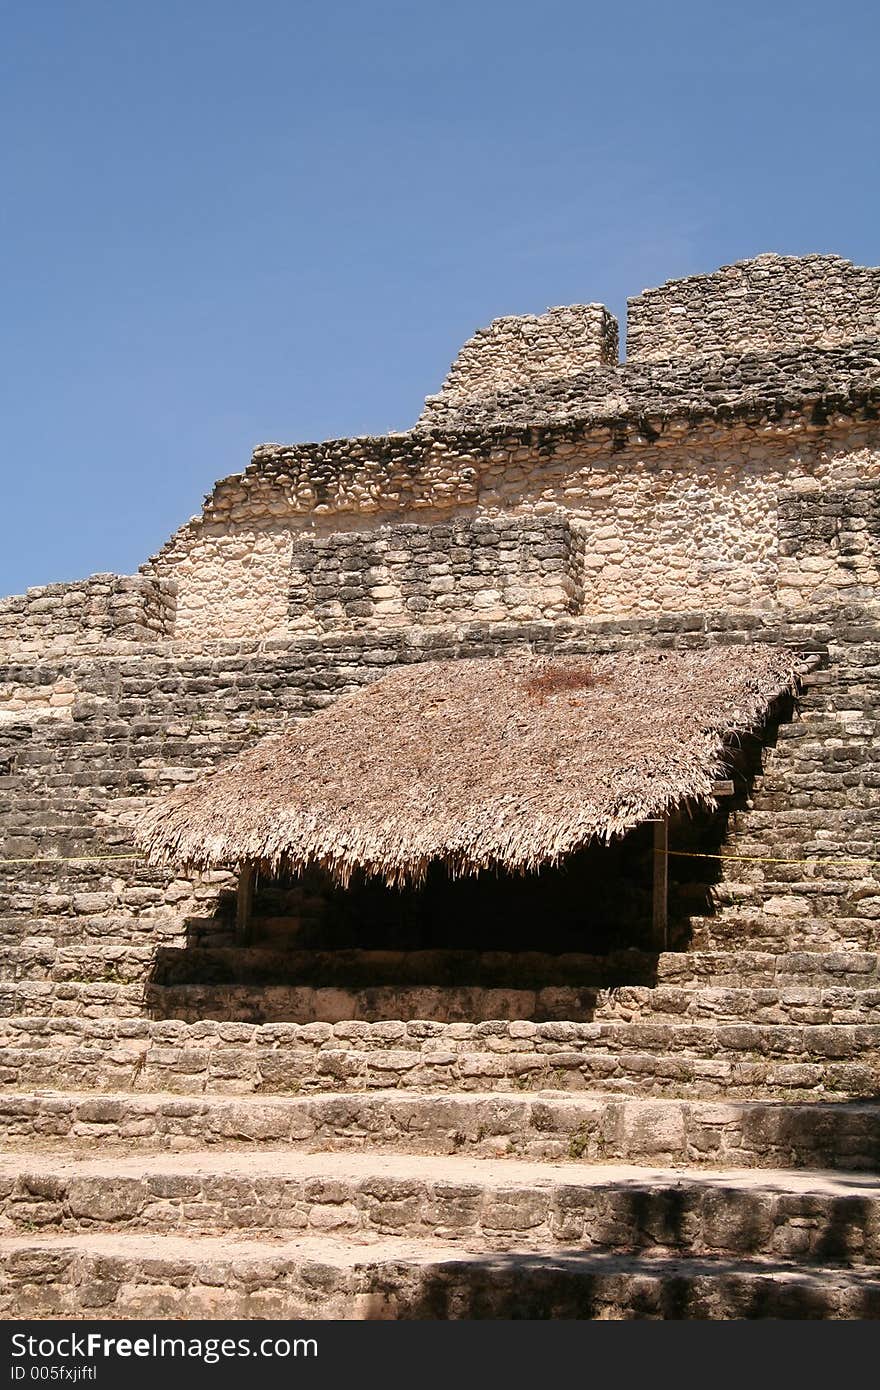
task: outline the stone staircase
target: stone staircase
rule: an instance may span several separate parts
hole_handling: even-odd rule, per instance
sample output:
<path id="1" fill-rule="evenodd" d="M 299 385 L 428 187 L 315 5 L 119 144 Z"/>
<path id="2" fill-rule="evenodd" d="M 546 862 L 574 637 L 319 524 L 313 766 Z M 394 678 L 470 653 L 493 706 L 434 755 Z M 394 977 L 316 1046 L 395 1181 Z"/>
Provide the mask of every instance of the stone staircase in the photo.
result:
<path id="1" fill-rule="evenodd" d="M 673 1169 L 448 1156 L 338 1152 L 291 1155 L 289 1151 L 233 1152 L 213 1150 L 130 1158 L 34 1157 L 24 1174 L 14 1161 L 0 1164 L 0 1213 L 8 1281 L 36 1312 L 173 1315 L 185 1307 L 188 1316 L 506 1316 L 736 1316 L 870 1316 L 880 1314 L 880 1195 L 876 1181 L 837 1174 L 745 1170 L 698 1173 Z"/>
<path id="2" fill-rule="evenodd" d="M 591 986 L 597 1017 L 588 1022 L 515 1019 L 466 1022 L 348 1020 L 307 1024 L 15 1014 L 0 1021 L 0 1125 L 6 1142 L 0 1164 L 0 1314 L 21 1317 L 585 1318 L 880 1317 L 880 957 L 874 952 L 694 952 L 654 956 L 656 985 Z M 634 976 L 652 965 L 638 953 L 624 953 Z M 583 976 L 610 968 L 584 957 Z"/>
<path id="3" fill-rule="evenodd" d="M 709 866 L 689 901 L 690 864 L 674 870 L 673 950 L 597 953 L 295 952 L 266 943 L 232 948 L 220 929 L 186 946 L 187 972 L 150 977 L 156 954 L 182 951 L 184 917 L 211 920 L 223 877 L 193 885 L 141 866 L 23 869 L 0 896 L 0 1132 L 0 1315 L 5 1317 L 606 1318 L 872 1318 L 880 1316 L 880 891 L 877 866 L 769 862 L 878 855 L 880 764 L 876 694 L 880 670 L 880 624 L 811 624 L 806 635 L 833 679 L 812 685 L 754 781 L 735 796 L 721 853 L 742 857 Z M 80 726 L 47 726 L 19 758 L 14 805 L 0 811 L 5 854 L 113 852 L 105 815 L 113 799 L 211 763 L 245 741 L 254 711 L 263 726 L 325 696 L 292 684 L 305 659 L 217 653 L 180 670 L 160 657 L 88 668 L 91 695 Z M 197 731 L 206 693 L 228 722 Z M 319 651 L 328 691 L 344 685 Z"/>
<path id="4" fill-rule="evenodd" d="M 230 1095 L 198 1090 L 199 1072 L 189 1092 L 18 1091 L 0 1102 L 0 1120 L 7 1142 L 0 1166 L 0 1308 L 6 1316 L 63 1317 L 880 1317 L 880 1107 L 879 1103 L 656 1099 L 599 1092 L 378 1089 Z"/>

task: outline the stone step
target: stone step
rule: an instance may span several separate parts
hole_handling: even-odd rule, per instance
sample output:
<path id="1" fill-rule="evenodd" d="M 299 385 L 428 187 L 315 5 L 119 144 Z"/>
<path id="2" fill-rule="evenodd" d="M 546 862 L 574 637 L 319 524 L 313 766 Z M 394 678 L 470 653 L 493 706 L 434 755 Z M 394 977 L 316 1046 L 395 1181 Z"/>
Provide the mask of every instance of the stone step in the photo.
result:
<path id="1" fill-rule="evenodd" d="M 859 891 L 859 879 L 831 883 L 793 878 L 786 880 L 756 877 L 752 880 L 735 882 L 723 879 L 709 885 L 696 885 L 700 894 L 708 890 L 710 907 L 699 915 L 714 916 L 725 923 L 740 917 L 758 921 L 764 914 L 786 919 L 787 930 L 797 933 L 813 934 L 820 930 L 832 932 L 839 918 L 843 918 L 846 927 L 859 922 L 877 925 L 873 913 L 877 890 L 871 885 L 871 899 L 848 902 L 848 896 Z M 676 915 L 687 916 L 689 906 L 700 909 L 700 901 L 694 902 L 692 885 L 685 885 Z M 862 901 L 870 911 L 863 915 Z"/>
<path id="2" fill-rule="evenodd" d="M 627 950 L 595 955 L 568 953 L 554 955 L 525 951 L 516 953 L 440 951 L 263 951 L 258 948 L 230 948 L 181 952 L 167 969 L 164 960 L 156 981 L 164 985 L 221 983 L 356 988 L 401 984 L 414 985 L 479 986 L 484 988 L 599 987 L 695 982 L 701 984 L 764 984 L 768 976 L 822 985 L 829 970 L 837 983 L 850 983 L 857 987 L 880 984 L 880 952 L 866 952 L 852 963 L 851 953 L 817 952 L 807 962 L 802 953 L 702 952 L 658 952 Z M 841 980 L 843 974 L 855 976 L 852 980 Z"/>
<path id="3" fill-rule="evenodd" d="M 677 876 L 684 885 L 694 882 L 722 895 L 728 892 L 732 899 L 766 885 L 781 892 L 790 891 L 795 882 L 820 894 L 826 888 L 833 892 L 874 876 L 876 866 L 860 862 L 867 856 L 861 846 L 876 829 L 876 818 L 860 819 L 856 810 L 839 809 L 846 822 L 846 842 L 858 842 L 859 849 L 838 843 L 833 849 L 822 843 L 821 832 L 828 818 L 829 808 L 817 808 L 816 815 L 785 830 L 779 824 L 786 812 L 775 808 L 760 813 L 756 806 L 744 815 L 745 834 L 737 835 L 720 849 L 720 857 L 702 857 L 687 852 L 683 846 L 672 846 L 675 851 L 670 857 L 681 861 L 678 867 L 686 871 Z M 780 833 L 777 839 L 768 831 L 772 823 Z"/>
<path id="4" fill-rule="evenodd" d="M 133 1089 L 237 1093 L 413 1087 L 423 1090 L 595 1089 L 675 1095 L 685 1086 L 693 1096 L 852 1098 L 876 1095 L 880 1073 L 880 1024 L 786 1025 L 765 1023 L 567 1022 L 494 1021 L 481 1023 L 361 1022 L 250 1025 L 241 1023 L 33 1018 L 19 1016 L 0 1020 L 0 1078 L 7 1086 L 88 1089 Z"/>
<path id="5" fill-rule="evenodd" d="M 728 988 L 709 986 L 622 986 L 610 989 L 547 987 L 539 989 L 397 986 L 356 989 L 280 986 L 184 985 L 146 990 L 146 1002 L 153 1016 L 195 1023 L 203 1019 L 236 1020 L 250 1023 L 293 1022 L 334 1022 L 347 1019 L 371 1022 L 417 1019 L 442 1022 L 505 1020 L 563 1021 L 620 1020 L 662 1021 L 680 1019 L 828 1025 L 880 1023 L 880 986 L 863 990 L 840 987 L 787 986 L 764 988 Z"/>
<path id="6" fill-rule="evenodd" d="M 880 1272 L 875 1268 L 847 1269 L 766 1259 L 690 1258 L 585 1251 L 469 1253 L 449 1242 L 418 1242 L 399 1237 L 356 1240 L 329 1236 L 271 1240 L 94 1232 L 0 1238 L 0 1317 L 53 1317 L 231 1319 L 636 1319 L 873 1319 L 880 1316 Z"/>
<path id="7" fill-rule="evenodd" d="M 754 1255 L 852 1265 L 880 1265 L 880 1178 L 850 1173 L 684 1169 L 541 1162 L 461 1156 L 286 1151 L 230 1152 L 215 1149 L 180 1153 L 89 1158 L 58 1154 L 7 1154 L 0 1159 L 0 1235 L 61 1231 L 153 1232 L 174 1235 L 236 1234 L 381 1236 L 468 1243 L 472 1249 L 529 1251 L 578 1248 L 688 1255 Z"/>
<path id="8" fill-rule="evenodd" d="M 112 939 L 62 945 L 43 934 L 17 935 L 13 944 L 0 943 L 0 958 L 8 981 L 35 983 L 116 983 L 141 985 L 151 973 L 162 984 L 310 985 L 324 987 L 362 988 L 400 984 L 516 988 L 555 985 L 569 988 L 667 984 L 735 987 L 765 987 L 775 983 L 814 986 L 840 985 L 860 989 L 880 985 L 880 952 L 826 951 L 687 950 L 656 952 L 628 949 L 603 954 L 421 950 L 278 950 L 259 947 L 164 948 L 157 967 L 155 943 L 123 945 Z"/>
<path id="9" fill-rule="evenodd" d="M 166 987 L 131 985 L 109 989 L 104 985 L 34 981 L 0 987 L 0 1015 L 13 1014 L 100 1017 L 105 1013 L 140 1012 L 142 1008 L 154 1017 L 195 1023 L 206 1019 L 262 1023 L 287 1022 L 302 1023 L 350 1020 L 374 1022 L 419 1019 L 443 1022 L 489 1021 L 498 1019 L 587 1021 L 604 1014 L 599 997 L 604 991 L 553 986 L 540 989 L 411 986 L 367 987 L 361 989 L 296 987 L 288 985 L 182 985 Z M 870 1008 L 852 1017 L 847 1021 L 869 1021 Z M 829 1009 L 812 1021 L 835 1021 Z"/>
<path id="10" fill-rule="evenodd" d="M 75 944 L 60 943 L 51 937 L 30 935 L 13 943 L 0 938 L 0 959 L 6 979 L 18 982 L 92 982 L 143 983 L 151 971 L 156 954 L 156 944 L 122 945 L 112 939 L 93 941 L 81 939 Z"/>
<path id="11" fill-rule="evenodd" d="M 495 987 L 534 985 L 534 980 L 566 986 L 609 986 L 658 983 L 751 984 L 777 978 L 804 984 L 824 984 L 830 975 L 838 984 L 880 984 L 880 952 L 788 951 L 754 951 L 740 948 L 717 951 L 644 951 L 628 948 L 597 955 L 530 951 L 330 951 L 302 951 L 227 946 L 190 948 L 163 947 L 160 972 L 163 983 L 311 984 L 357 986 L 372 984 L 480 984 Z M 86 980 L 115 976 L 143 979 L 156 959 L 156 941 L 120 945 L 111 932 L 106 939 L 65 944 L 43 934 L 18 932 L 13 941 L 0 942 L 0 960 L 21 979 Z"/>
<path id="12" fill-rule="evenodd" d="M 546 1091 L 434 1092 L 396 1089 L 295 1095 L 181 1095 L 176 1093 L 10 1092 L 0 1096 L 0 1133 L 8 1144 L 34 1151 L 44 1147 L 124 1149 L 181 1151 L 208 1146 L 400 1151 L 433 1154 L 468 1153 L 559 1161 L 720 1164 L 735 1167 L 804 1167 L 880 1171 L 880 1102 L 847 1103 L 658 1099 L 607 1093 Z"/>
<path id="13" fill-rule="evenodd" d="M 777 911 L 778 898 L 770 896 L 760 912 L 753 906 L 731 908 L 723 906 L 715 915 L 691 915 L 686 922 L 674 928 L 681 949 L 698 953 L 746 950 L 772 954 L 828 953 L 839 954 L 845 951 L 874 954 L 880 946 L 880 919 L 844 916 L 826 917 L 805 913 L 799 916 Z"/>
<path id="14" fill-rule="evenodd" d="M 880 982 L 880 953 L 873 951 L 763 951 L 738 949 L 718 951 L 699 950 L 662 953 L 657 959 L 657 984 L 706 985 L 730 987 L 805 985 L 819 987 L 837 985 L 858 989 L 873 987 Z"/>
<path id="15" fill-rule="evenodd" d="M 109 982 L 45 981 L 27 981 L 21 983 L 0 985 L 0 1016 L 21 1015 L 44 1017 L 50 1013 L 60 1018 L 65 1017 L 101 1018 L 109 1016 L 132 1016 L 144 1010 L 144 983 L 118 984 Z"/>
<path id="16" fill-rule="evenodd" d="M 130 978 L 152 959 L 158 959 L 164 984 L 191 978 L 196 970 L 209 979 L 224 968 L 223 951 L 240 950 L 230 945 L 228 922 L 211 916 L 218 892 L 209 885 L 198 889 L 200 918 L 164 905 L 161 886 L 136 887 L 127 892 L 123 903 L 116 902 L 114 892 L 80 892 L 55 893 L 68 906 L 50 914 L 39 894 L 30 890 L 10 899 L 19 909 L 0 914 L 0 955 L 18 968 L 36 972 L 69 967 L 94 952 L 95 969 L 102 952 L 113 957 L 117 971 Z M 768 951 L 858 949 L 877 950 L 880 945 L 880 888 L 858 877 L 832 884 L 797 878 L 767 880 L 756 871 L 754 878 L 692 884 L 683 882 L 671 886 L 672 925 L 682 948 L 733 950 L 743 947 Z M 255 975 L 268 968 L 271 955 L 279 958 L 279 967 L 288 956 L 302 954 L 305 969 L 311 952 L 294 953 L 283 943 L 261 948 L 266 954 L 252 965 Z M 589 958 L 570 953 L 572 967 L 586 972 L 567 983 L 594 983 Z M 184 929 L 195 925 L 202 940 L 184 948 Z M 535 952 L 540 973 L 543 958 L 552 973 L 559 957 Z M 640 952 L 613 952 L 615 964 L 626 965 L 622 957 Z M 406 978 L 417 983 L 418 964 Z M 470 982 L 480 983 L 492 965 Z M 499 983 L 516 983 L 512 976 L 504 975 Z M 435 952 L 412 952 L 413 956 L 431 957 Z M 498 963 L 505 953 L 492 952 Z M 473 953 L 449 952 L 464 958 Z M 407 953 L 381 952 L 386 957 Z M 343 955 L 341 951 L 314 954 Z"/>
<path id="17" fill-rule="evenodd" d="M 662 952 L 631 947 L 600 953 L 418 949 L 307 949 L 223 944 L 183 947 L 175 942 L 166 923 L 158 953 L 155 932 L 163 925 L 158 920 L 144 926 L 136 940 L 119 942 L 125 919 L 117 917 L 102 922 L 102 931 L 93 937 L 90 920 L 60 918 L 24 921 L 0 933 L 0 961 L 19 978 L 102 979 L 109 972 L 141 979 L 152 966 L 156 979 L 164 984 L 198 982 L 351 984 L 392 983 L 465 983 L 498 986 L 540 982 L 573 985 L 639 984 L 688 975 L 712 983 L 712 977 L 741 973 L 804 974 L 804 962 L 787 960 L 805 953 L 726 948 L 720 951 L 669 950 Z M 815 970 L 824 971 L 834 951 L 815 951 Z M 59 921 L 71 925 L 70 940 L 52 934 Z M 880 953 L 872 952 L 874 976 L 880 980 Z M 862 960 L 855 966 L 859 974 L 871 973 L 872 967 Z M 843 964 L 829 966 L 839 972 Z"/>
<path id="18" fill-rule="evenodd" d="M 229 946 L 225 947 L 164 949 L 154 964 L 154 980 L 162 986 L 185 984 L 287 985 L 356 989 L 393 985 L 533 989 L 540 986 L 587 987 L 629 983 L 654 983 L 664 957 L 654 952 L 623 950 L 603 954 L 453 950 L 303 949 Z M 47 945 L 39 955 L 27 945 L 6 957 L 21 970 L 48 969 L 56 979 L 75 972 L 81 979 L 90 962 L 97 973 L 123 955 L 117 946 L 53 950 Z M 126 952 L 123 957 L 132 972 L 150 965 L 156 952 L 148 949 Z"/>
<path id="19" fill-rule="evenodd" d="M 808 952 L 823 954 L 852 950 L 877 953 L 880 948 L 880 897 L 868 898 L 860 886 L 848 885 L 863 896 L 848 907 L 839 897 L 819 900 L 801 882 L 789 885 L 752 885 L 707 911 L 704 896 L 697 902 L 682 897 L 670 920 L 676 954 L 753 951 L 775 955 Z M 179 950 L 186 963 L 180 974 L 209 981 L 224 969 L 223 954 L 240 950 L 223 943 L 202 953 L 181 948 L 181 922 L 176 917 L 139 918 L 117 914 L 87 919 L 65 916 L 35 920 L 23 913 L 19 921 L 0 936 L 0 956 L 10 967 L 36 977 L 74 972 L 82 979 L 109 967 L 124 981 L 147 976 L 156 957 L 157 946 L 171 954 Z M 627 972 L 640 970 L 639 957 L 657 959 L 648 949 L 579 959 L 571 952 L 574 975 L 561 983 L 589 984 L 606 982 L 609 974 L 622 973 L 626 982 L 640 982 Z M 294 965 L 285 959 L 290 953 L 283 949 L 268 951 L 252 972 L 259 978 L 270 972 L 270 957 L 279 957 L 279 967 L 293 975 Z M 539 969 L 535 977 L 551 984 L 562 971 L 562 956 L 550 956 L 545 977 Z M 511 964 L 495 982 L 499 984 L 515 983 L 515 965 Z M 492 978 L 492 965 L 485 966 L 470 983 Z M 335 978 L 345 967 L 330 964 Z M 212 934 L 226 935 L 220 923 Z M 163 982 L 169 978 L 162 967 Z"/>
<path id="20" fill-rule="evenodd" d="M 844 881 L 861 875 L 869 877 L 876 866 L 871 834 L 877 824 L 877 811 L 862 798 L 863 787 L 843 805 L 826 804 L 835 793 L 820 790 L 785 767 L 778 777 L 769 772 L 728 825 L 722 842 L 703 846 L 710 857 L 697 863 L 699 845 L 673 841 L 671 857 L 685 861 L 677 867 L 701 872 L 695 876 L 704 879 L 714 872 L 734 881 L 751 879 L 755 874 L 785 881 L 791 869 L 797 869 L 799 877 L 810 877 L 818 883 Z M 803 805 L 790 798 L 806 794 L 814 798 Z M 842 833 L 831 838 L 830 828 Z"/>
<path id="21" fill-rule="evenodd" d="M 18 913 L 5 912 L 0 921 L 0 947 L 4 952 L 30 948 L 41 959 L 50 961 L 61 952 L 73 951 L 86 953 L 103 949 L 108 953 L 116 953 L 120 959 L 155 956 L 157 946 L 179 947 L 183 940 L 183 925 L 180 916 L 171 913 L 137 916 L 139 910 L 154 908 L 152 894 L 161 899 L 161 889 L 145 888 L 132 891 L 133 899 L 128 913 L 117 904 L 105 913 L 87 909 L 87 903 L 104 896 L 97 892 L 71 895 L 82 906 L 82 912 L 59 911 L 51 914 L 36 908 L 33 894 L 23 895 L 23 905 Z M 59 894 L 64 901 L 70 901 L 71 894 Z"/>

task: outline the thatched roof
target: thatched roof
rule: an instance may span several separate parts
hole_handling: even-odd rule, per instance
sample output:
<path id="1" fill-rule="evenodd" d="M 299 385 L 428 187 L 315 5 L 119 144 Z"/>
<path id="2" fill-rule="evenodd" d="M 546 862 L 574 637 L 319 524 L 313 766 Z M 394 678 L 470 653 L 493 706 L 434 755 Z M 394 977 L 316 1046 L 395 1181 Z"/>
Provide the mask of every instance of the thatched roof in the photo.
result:
<path id="1" fill-rule="evenodd" d="M 759 723 L 771 702 L 792 683 L 792 657 L 769 648 L 734 646 L 703 651 L 647 651 L 590 658 L 498 658 L 408 665 L 258 744 L 235 760 L 153 804 L 141 818 L 138 836 L 152 858 L 198 868 L 251 861 L 271 870 L 322 866 L 343 884 L 358 870 L 398 883 L 421 880 L 432 860 L 444 860 L 455 873 L 474 873 L 493 866 L 524 872 L 560 858 L 594 840 L 607 840 L 686 801 L 710 803 L 713 781 L 723 769 L 724 740 Z"/>

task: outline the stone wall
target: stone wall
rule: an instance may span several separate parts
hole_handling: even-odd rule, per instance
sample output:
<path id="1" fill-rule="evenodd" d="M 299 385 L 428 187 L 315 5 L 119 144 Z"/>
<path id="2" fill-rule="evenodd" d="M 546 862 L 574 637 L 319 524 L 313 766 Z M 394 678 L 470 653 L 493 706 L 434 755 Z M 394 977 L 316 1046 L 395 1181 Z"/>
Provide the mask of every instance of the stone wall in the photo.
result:
<path id="1" fill-rule="evenodd" d="M 82 581 L 31 588 L 23 595 L 0 600 L 0 651 L 23 651 L 88 646 L 98 647 L 109 638 L 138 642 L 170 635 L 174 629 L 176 606 L 176 590 L 173 581 L 152 575 L 120 576 L 112 574 L 96 574 Z"/>
<path id="2" fill-rule="evenodd" d="M 670 433 L 679 436 L 704 423 L 765 422 L 778 428 L 787 418 L 795 430 L 801 416 L 816 424 L 836 417 L 875 418 L 880 400 L 880 365 L 877 333 L 872 337 L 838 346 L 800 345 L 769 356 L 755 350 L 712 356 L 679 356 L 658 361 L 628 359 L 620 364 L 589 368 L 563 377 L 538 380 L 475 399 L 454 401 L 436 397 L 431 416 L 409 435 L 393 436 L 399 450 L 423 433 L 435 441 L 480 448 L 507 431 L 534 438 L 538 443 L 573 429 L 605 437 L 616 451 L 644 438 L 659 439 Z M 337 455 L 345 451 L 343 440 L 330 446 Z M 354 457 L 365 457 L 360 447 Z"/>
<path id="3" fill-rule="evenodd" d="M 754 352 L 766 354 L 786 352 L 807 344 L 828 347 L 880 336 L 880 269 L 855 266 L 840 257 L 829 255 L 794 257 L 769 254 L 726 266 L 713 273 L 668 282 L 627 301 L 627 360 L 648 361 L 680 356 Z"/>
<path id="4" fill-rule="evenodd" d="M 9 681 L 0 685 L 0 728 L 46 718 L 58 718 L 70 720 L 77 692 L 74 683 L 68 678 L 62 677 L 44 685 L 23 684 Z"/>
<path id="5" fill-rule="evenodd" d="M 822 487 L 816 480 L 793 488 L 780 497 L 778 523 L 781 593 L 784 601 L 792 605 L 829 602 L 837 595 L 849 594 L 868 598 L 880 592 L 880 478 L 854 481 L 848 488 Z"/>
<path id="6" fill-rule="evenodd" d="M 413 524 L 385 525 L 372 532 L 346 532 L 294 539 L 289 612 L 292 628 L 329 630 L 370 625 L 430 624 L 466 620 L 476 615 L 489 619 L 561 616 L 570 610 L 574 586 L 569 576 L 570 544 L 567 517 L 562 513 L 549 517 L 463 517 L 430 526 Z"/>
<path id="7" fill-rule="evenodd" d="M 707 421 L 654 434 L 631 432 L 621 441 L 605 428 L 575 426 L 521 434 L 502 429 L 489 436 L 401 436 L 315 447 L 263 446 L 244 475 L 218 483 L 201 516 L 180 531 L 154 561 L 155 573 L 178 584 L 177 638 L 287 637 L 293 630 L 378 629 L 387 624 L 557 615 L 563 611 L 624 616 L 695 608 L 801 606 L 837 593 L 847 601 L 870 597 L 877 565 L 877 529 L 856 514 L 880 473 L 880 425 L 872 416 L 814 420 L 810 413 L 794 419 Z M 788 546 L 791 507 L 811 491 L 827 493 L 840 525 L 824 559 Z M 567 537 L 561 560 L 559 533 Z"/>
<path id="8" fill-rule="evenodd" d="M 427 398 L 421 422 L 430 423 L 435 406 L 455 405 L 535 382 L 573 375 L 587 367 L 616 362 L 618 353 L 618 328 L 616 320 L 602 304 L 588 304 L 552 308 L 542 315 L 507 316 L 495 319 L 488 327 L 479 330 L 461 349 L 439 393 Z"/>

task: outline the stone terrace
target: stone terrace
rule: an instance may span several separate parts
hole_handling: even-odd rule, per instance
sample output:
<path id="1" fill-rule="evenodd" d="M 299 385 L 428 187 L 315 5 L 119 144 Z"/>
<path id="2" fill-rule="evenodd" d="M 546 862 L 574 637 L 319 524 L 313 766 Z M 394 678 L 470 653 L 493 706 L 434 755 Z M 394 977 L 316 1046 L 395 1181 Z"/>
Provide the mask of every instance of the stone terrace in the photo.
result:
<path id="1" fill-rule="evenodd" d="M 0 1132 L 0 1317 L 324 1318 L 874 1318 L 880 1315 L 880 607 L 880 424 L 880 275 L 832 257 L 762 258 L 647 292 L 630 305 L 630 360 L 617 364 L 615 320 L 597 304 L 499 321 L 470 340 L 416 429 L 379 439 L 260 447 L 245 472 L 218 482 L 203 508 L 135 578 L 102 575 L 0 601 Z M 634 932 L 556 952 L 543 920 L 531 946 L 293 944 L 270 913 L 247 945 L 234 939 L 232 873 L 189 876 L 146 865 L 132 850 L 130 819 L 147 801 L 402 663 L 523 653 L 586 655 L 644 647 L 738 646 L 763 641 L 790 650 L 801 675 L 798 703 L 744 743 L 729 796 L 710 825 L 673 821 L 667 949 Z M 314 909 L 305 885 L 296 910 L 301 925 Z"/>
<path id="2" fill-rule="evenodd" d="M 767 639 L 799 651 L 805 674 L 798 718 L 782 725 L 755 781 L 736 795 L 725 852 L 773 858 L 865 856 L 876 834 L 878 782 L 875 694 L 880 667 L 880 618 L 858 609 L 795 621 L 745 614 L 702 620 L 552 623 L 460 630 L 453 637 L 411 633 L 269 644 L 219 644 L 186 653 L 158 646 L 33 663 L 13 670 L 21 683 L 71 682 L 76 696 L 61 718 L 34 721 L 6 746 L 15 801 L 3 809 L 4 856 L 51 861 L 18 866 L 1 905 L 6 973 L 0 1039 L 6 1157 L 0 1170 L 4 1309 L 19 1316 L 328 1316 L 506 1316 L 530 1308 L 542 1316 L 875 1316 L 879 1305 L 880 1157 L 880 881 L 870 865 L 791 866 L 732 859 L 695 912 L 682 881 L 674 918 L 684 950 L 482 960 L 470 986 L 424 985 L 438 961 L 365 952 L 341 961 L 295 953 L 279 976 L 279 947 L 239 947 L 237 983 L 144 987 L 158 942 L 173 950 L 193 918 L 207 925 L 203 953 L 229 961 L 223 874 L 192 882 L 124 860 L 65 865 L 52 857 L 126 852 L 122 812 L 275 726 L 403 660 L 512 649 L 599 651 L 644 643 L 691 644 Z M 259 1022 L 333 1006 L 343 1022 Z M 533 1022 L 540 992 L 555 994 L 562 1020 Z M 414 996 L 424 1011 L 486 1022 L 409 1021 Z M 591 1021 L 564 1021 L 577 1003 Z"/>

